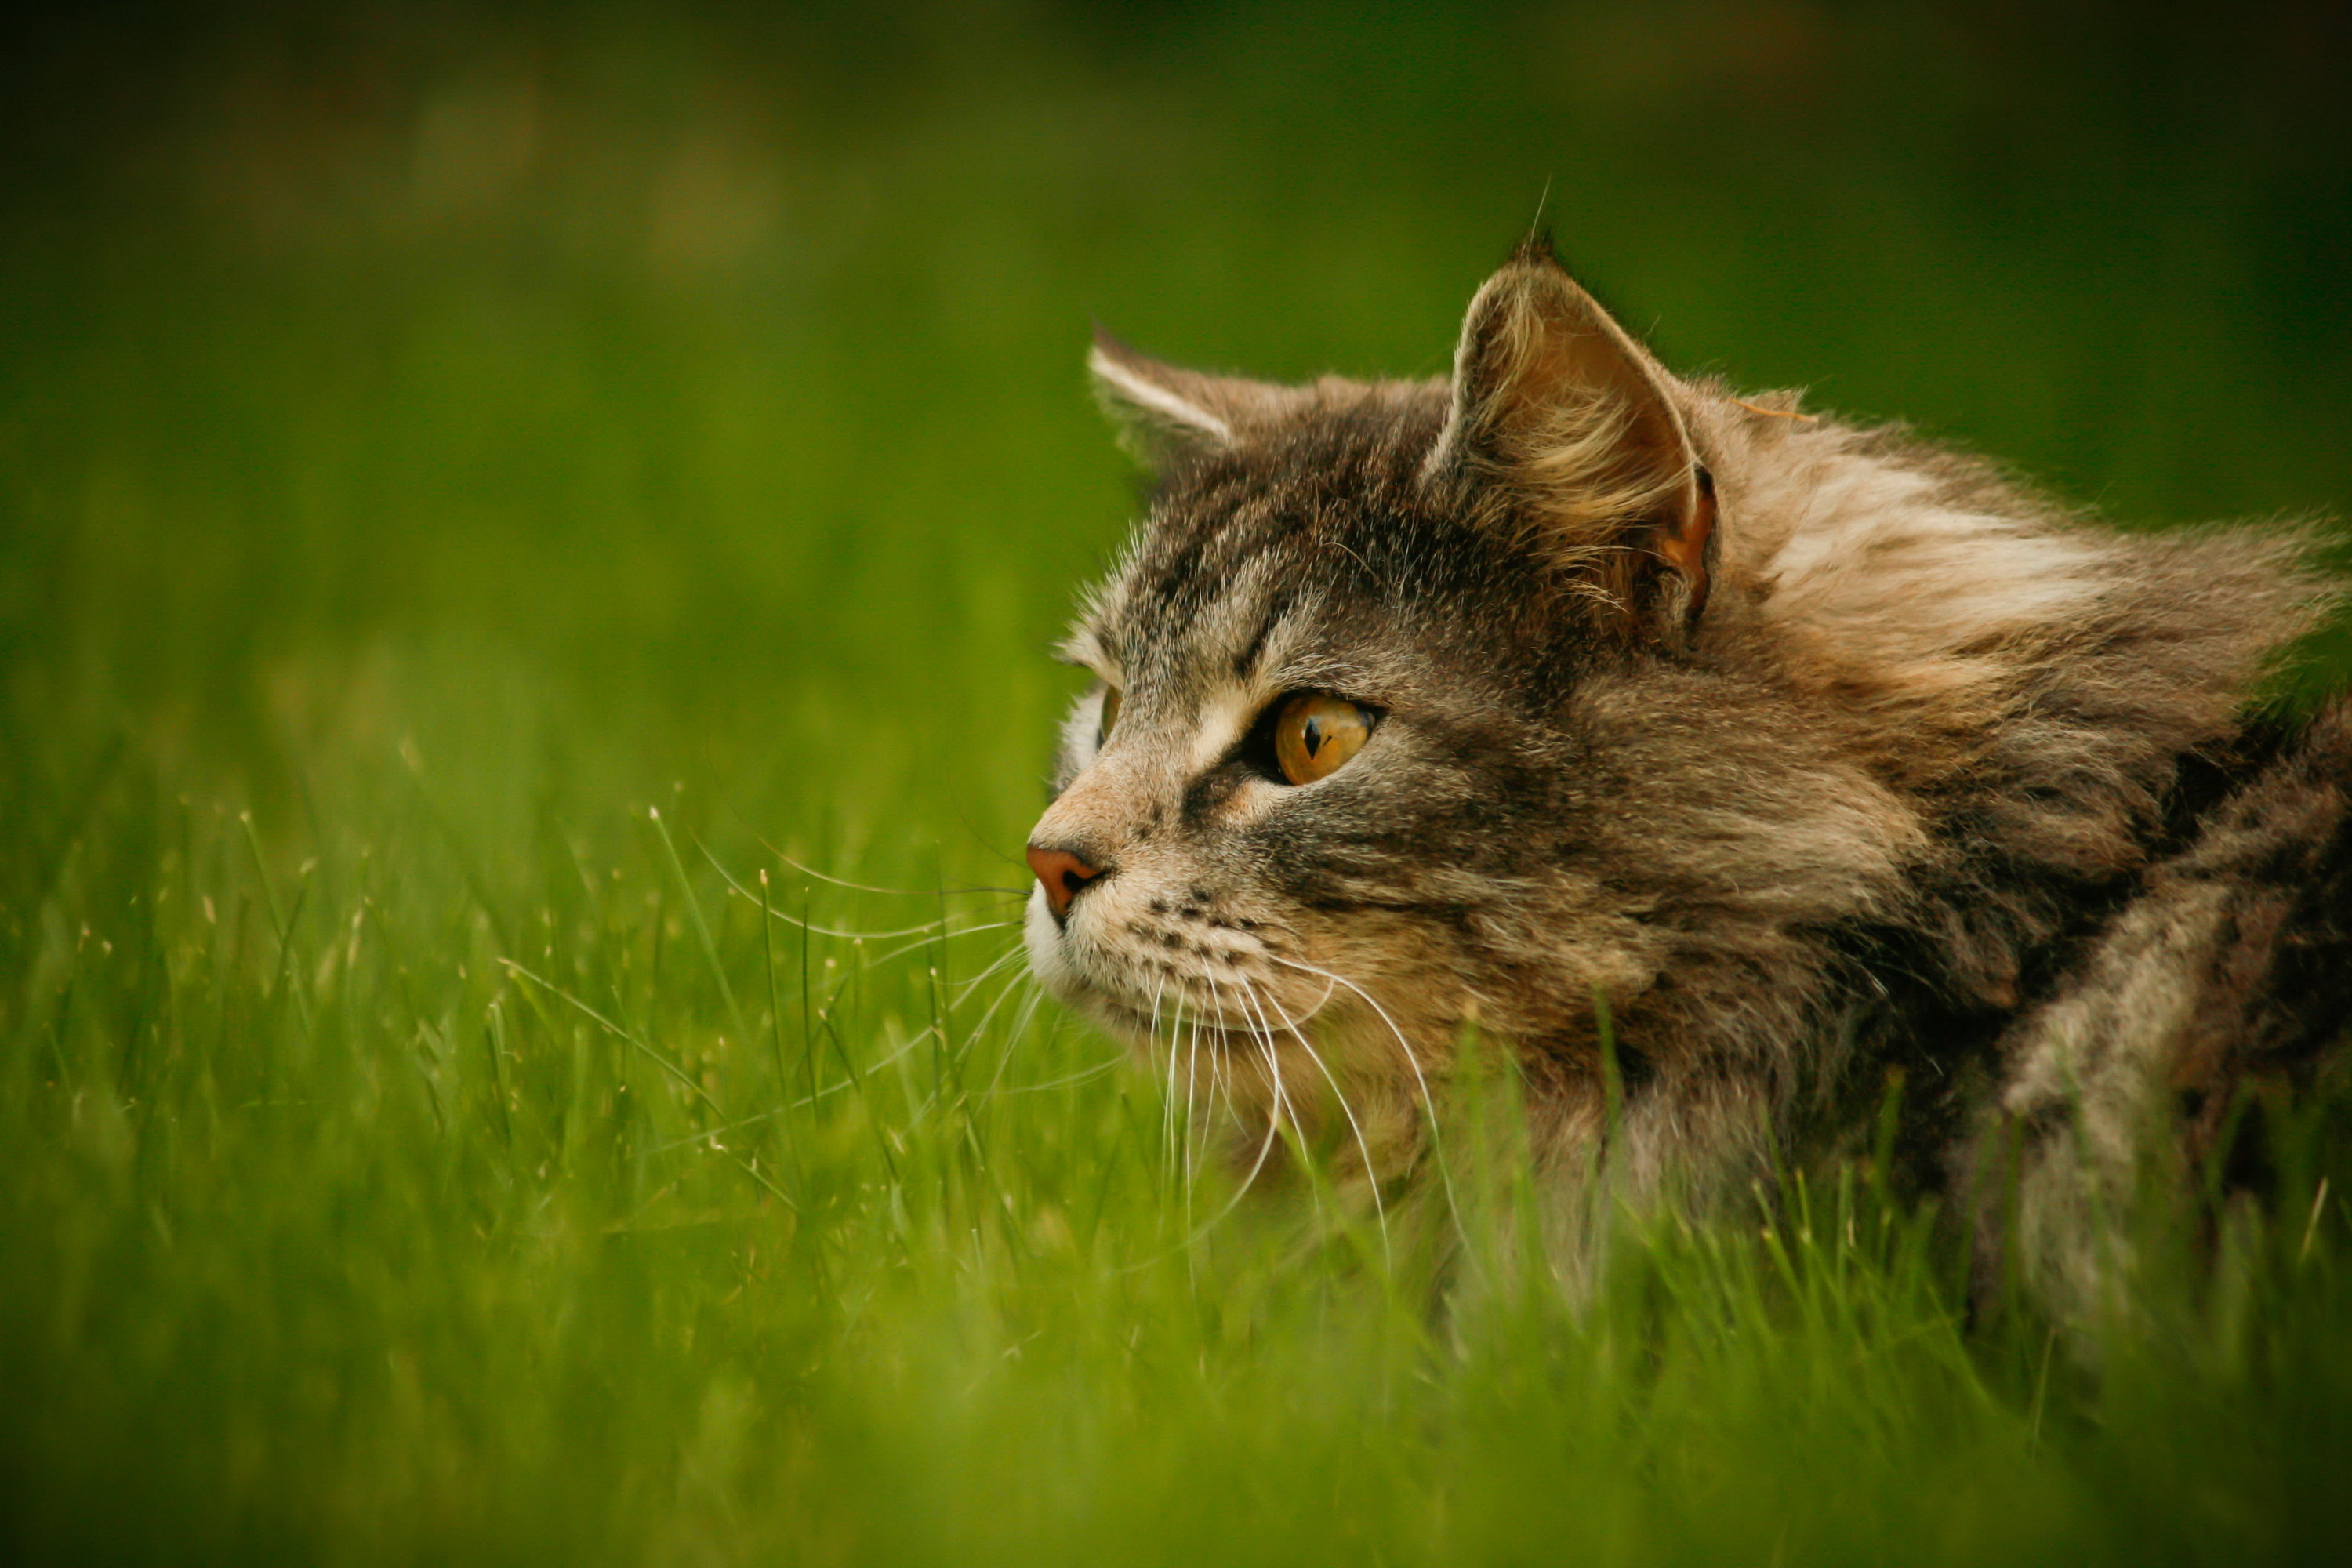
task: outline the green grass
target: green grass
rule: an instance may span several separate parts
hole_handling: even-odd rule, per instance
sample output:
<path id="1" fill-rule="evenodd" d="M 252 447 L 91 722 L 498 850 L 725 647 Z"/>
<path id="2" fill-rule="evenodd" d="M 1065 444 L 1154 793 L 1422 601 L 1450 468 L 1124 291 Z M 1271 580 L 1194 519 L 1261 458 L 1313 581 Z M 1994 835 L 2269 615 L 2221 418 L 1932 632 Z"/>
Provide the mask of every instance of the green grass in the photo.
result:
<path id="1" fill-rule="evenodd" d="M 1068 673 L 1043 651 L 1131 511 L 1131 478 L 1089 409 L 1077 362 L 1090 314 L 1168 353 L 1280 374 L 1442 367 L 1455 313 L 1544 189 L 1570 255 L 1681 363 L 1928 425 L 2139 521 L 2338 507 L 2352 500 L 2346 147 L 2289 47 L 2195 22 L 2008 38 L 1901 9 L 1730 7 L 1639 23 L 1602 11 L 1003 12 L 858 27 L 626 9 L 131 30 L 16 64 L 0 280 L 0 1535 L 14 1557 L 733 1562 L 2294 1561 L 2318 1558 L 2352 1521 L 2352 1252 L 2320 1126 L 2273 1214 L 2232 1220 L 2218 1268 L 2171 1274 L 2092 1374 L 2029 1320 L 1970 1331 L 1937 1233 L 1853 1171 L 1818 1173 L 1721 1227 L 1634 1236 L 1588 1311 L 1514 1280 L 1510 1140 L 1463 1131 L 1456 1167 L 1480 1284 L 1440 1306 L 1412 1249 L 1187 1164 L 1160 1085 L 1014 984 L 1011 900 Z"/>

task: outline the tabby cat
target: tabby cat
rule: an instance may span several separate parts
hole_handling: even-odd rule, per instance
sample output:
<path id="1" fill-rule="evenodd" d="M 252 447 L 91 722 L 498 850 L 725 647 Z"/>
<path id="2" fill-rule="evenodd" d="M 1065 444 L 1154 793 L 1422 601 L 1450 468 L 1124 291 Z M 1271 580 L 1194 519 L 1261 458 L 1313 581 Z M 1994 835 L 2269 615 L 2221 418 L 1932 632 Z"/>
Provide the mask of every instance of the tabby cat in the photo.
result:
<path id="1" fill-rule="evenodd" d="M 2341 705 L 2298 722 L 2262 717 L 2255 682 L 2334 603 L 2306 534 L 2272 527 L 2127 536 L 2091 527 L 1976 460 L 1664 370 L 1532 237 L 1475 296 L 1449 379 L 1275 384 L 1175 369 L 1101 336 L 1090 361 L 1098 387 L 1157 474 L 1148 519 L 1066 644 L 1101 680 L 1068 718 L 1054 799 L 1030 841 L 1029 959 L 1047 987 L 1229 1107 L 1234 1158 L 1255 1171 L 1286 1130 L 1327 1142 L 1391 1194 L 1426 1178 L 1429 1132 L 1466 1037 L 1500 1042 L 1517 1060 L 1564 1271 L 1582 1265 L 1596 1186 L 1615 1205 L 1720 1207 L 1775 1164 L 1860 1142 L 1897 1104 L 1902 1168 L 1972 1215 L 1981 1262 L 2019 1268 L 2060 1310 L 2087 1310 L 2123 1205 L 2213 1160 L 2256 1085 L 2305 1082 L 2327 1060 L 2352 1002 L 2352 720 Z"/>

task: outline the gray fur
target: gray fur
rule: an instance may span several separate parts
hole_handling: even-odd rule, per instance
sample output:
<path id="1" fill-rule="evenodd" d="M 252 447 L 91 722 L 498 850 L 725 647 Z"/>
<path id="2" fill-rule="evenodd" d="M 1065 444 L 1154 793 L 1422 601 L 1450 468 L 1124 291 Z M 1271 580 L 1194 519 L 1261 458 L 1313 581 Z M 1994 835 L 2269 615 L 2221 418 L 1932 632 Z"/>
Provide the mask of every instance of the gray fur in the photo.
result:
<path id="1" fill-rule="evenodd" d="M 1097 752 L 1091 695 L 1069 725 L 1056 799 L 1032 838 L 1105 871 L 1058 922 L 1039 894 L 1027 917 L 1032 966 L 1056 993 L 1180 1068 L 1229 1106 L 1240 1159 L 1263 1163 L 1274 1120 L 1339 1124 L 1379 1189 L 1424 1163 L 1423 1100 L 1442 1096 L 1466 1025 L 1507 1042 L 1525 1068 L 1538 1152 L 1559 1194 L 1561 1268 L 1583 1270 L 1592 1172 L 1625 1200 L 1719 1205 L 1779 1160 L 1852 1140 L 1901 1071 L 1909 1168 L 1971 1195 L 1989 1262 L 2011 1245 L 2061 1311 L 2086 1311 L 2101 1270 L 2097 1224 L 2155 1163 L 2186 1171 L 2250 1075 L 2305 1076 L 2341 1034 L 2341 1011 L 2280 993 L 2289 976 L 2339 1001 L 2352 897 L 2344 795 L 2352 758 L 2340 710 L 2297 733 L 2269 734 L 2247 717 L 2256 679 L 2333 601 L 2292 530 L 2214 530 L 2139 538 L 2090 527 L 1968 458 L 1666 374 L 1532 244 L 1480 290 L 1450 380 L 1276 387 L 1165 368 L 1107 339 L 1095 362 L 1107 402 L 1134 414 L 1160 468 L 1150 515 L 1068 645 L 1124 695 L 1118 727 Z M 1259 742 L 1268 705 L 1297 690 L 1333 690 L 1382 715 L 1360 755 L 1306 787 L 1269 775 Z M 1611 1124 L 1595 995 L 1607 999 L 1623 1068 L 1622 1119 Z"/>

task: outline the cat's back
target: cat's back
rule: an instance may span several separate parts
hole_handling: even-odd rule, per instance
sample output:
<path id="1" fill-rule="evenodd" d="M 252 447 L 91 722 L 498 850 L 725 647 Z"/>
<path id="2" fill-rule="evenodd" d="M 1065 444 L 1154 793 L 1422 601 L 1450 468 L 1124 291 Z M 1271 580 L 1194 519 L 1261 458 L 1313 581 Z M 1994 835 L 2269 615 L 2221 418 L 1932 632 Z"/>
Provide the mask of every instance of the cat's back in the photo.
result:
<path id="1" fill-rule="evenodd" d="M 2337 1061 L 2352 1031 L 2352 699 L 2338 697 L 2273 745 L 2189 826 L 2178 850 L 2156 861 L 2042 1004 L 2019 1018 L 2001 1048 L 2005 1076 L 1996 1112 L 1981 1122 L 1968 1159 L 1989 1248 L 2009 1245 L 2012 1233 L 1993 1217 L 2014 1206 L 2027 1268 L 2047 1290 L 2087 1309 L 2098 1250 L 2089 1237 L 2151 1177 L 2211 1174 L 2231 1184 L 2267 1177 L 2273 1153 L 2269 1113 L 2311 1087 Z"/>

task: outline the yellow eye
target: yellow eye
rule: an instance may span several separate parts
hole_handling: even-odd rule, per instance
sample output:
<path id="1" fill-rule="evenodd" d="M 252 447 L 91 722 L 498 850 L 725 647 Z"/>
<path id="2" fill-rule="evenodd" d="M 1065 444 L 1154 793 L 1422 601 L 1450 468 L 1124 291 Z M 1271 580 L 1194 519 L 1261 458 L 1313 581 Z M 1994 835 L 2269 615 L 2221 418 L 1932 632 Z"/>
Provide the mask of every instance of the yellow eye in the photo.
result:
<path id="1" fill-rule="evenodd" d="M 1111 733 L 1118 717 L 1121 696 L 1119 689 L 1114 687 L 1106 689 L 1100 706 L 1097 740 L 1097 749 L 1106 742 Z"/>
<path id="2" fill-rule="evenodd" d="M 1277 718 L 1273 735 L 1276 759 L 1285 776 L 1293 784 L 1311 784 L 1332 773 L 1360 751 L 1371 732 L 1374 715 L 1356 704 L 1328 693 L 1309 693 L 1289 698 Z"/>

